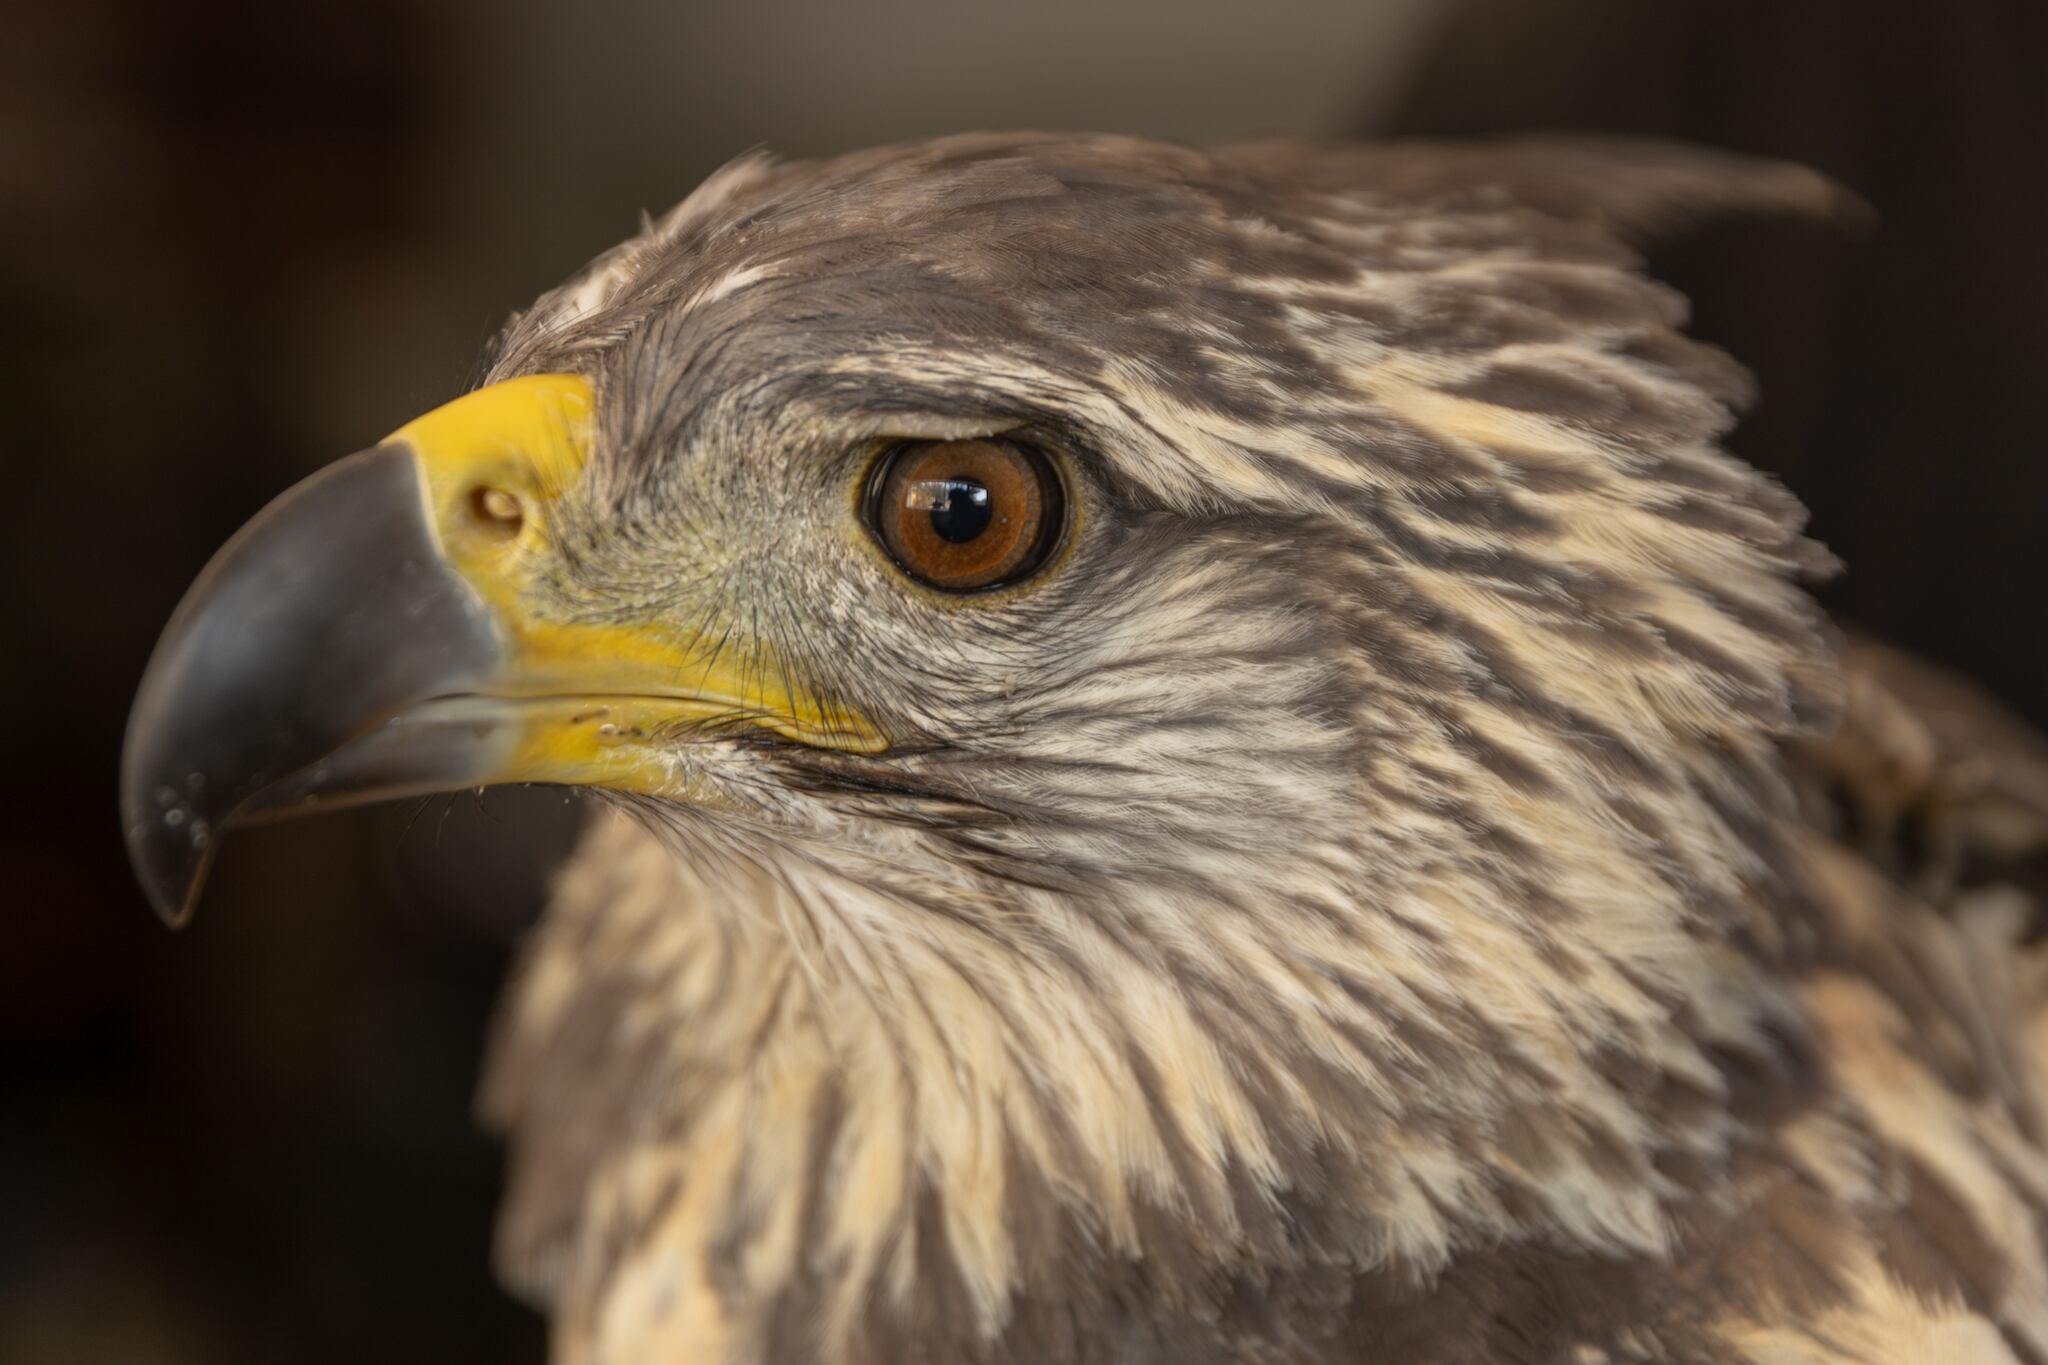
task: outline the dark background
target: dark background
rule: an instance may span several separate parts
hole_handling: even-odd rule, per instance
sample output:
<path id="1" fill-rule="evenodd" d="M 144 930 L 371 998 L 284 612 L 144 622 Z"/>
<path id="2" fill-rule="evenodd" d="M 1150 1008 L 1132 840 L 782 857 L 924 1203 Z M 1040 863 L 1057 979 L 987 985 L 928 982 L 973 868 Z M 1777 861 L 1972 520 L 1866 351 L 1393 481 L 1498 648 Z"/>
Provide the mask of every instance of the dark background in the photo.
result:
<path id="1" fill-rule="evenodd" d="M 555 791 L 495 792 L 317 821 L 236 839 L 194 928 L 174 937 L 155 925 L 127 876 L 114 814 L 114 773 L 124 710 L 158 627 L 212 548 L 286 484 L 454 394 L 501 317 L 750 145 L 801 155 L 982 126 L 1096 127 L 1197 139 L 1248 133 L 1468 132 L 1567 127 L 1662 133 L 1802 159 L 1837 175 L 1877 206 L 1883 227 L 1859 240 L 1788 225 L 1724 228 L 1658 258 L 1697 301 L 1697 327 L 1754 365 L 1766 398 L 1734 443 L 1810 501 L 1817 530 L 1851 565 L 1829 600 L 1869 628 L 1974 674 L 2035 721 L 2048 720 L 2048 655 L 2040 636 L 2048 478 L 2038 414 L 2048 318 L 2048 5 L 1887 0 L 1759 4 L 1623 0 L 1273 0 L 1243 10 L 1206 0 L 1016 3 L 1002 10 L 903 0 L 704 6 L 516 0 L 292 6 L 250 1 L 15 0 L 0 19 L 0 772 L 9 798 L 0 843 L 0 1360 L 25 1362 L 534 1361 L 543 1348 L 540 1322 L 498 1294 L 484 1266 L 499 1158 L 468 1117 L 479 1049 L 508 954 L 577 815 Z"/>

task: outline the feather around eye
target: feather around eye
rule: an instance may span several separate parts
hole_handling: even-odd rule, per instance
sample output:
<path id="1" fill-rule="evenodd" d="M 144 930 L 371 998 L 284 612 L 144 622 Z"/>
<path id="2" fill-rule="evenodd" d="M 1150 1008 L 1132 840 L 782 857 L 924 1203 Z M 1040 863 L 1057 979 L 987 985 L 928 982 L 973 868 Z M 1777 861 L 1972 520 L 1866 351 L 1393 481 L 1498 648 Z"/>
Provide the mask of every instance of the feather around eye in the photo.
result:
<path id="1" fill-rule="evenodd" d="M 1046 563 L 1064 525 L 1064 495 L 1057 472 L 1043 452 L 1014 442 L 990 439 L 909 444 L 892 450 L 879 462 L 871 479 L 867 513 L 871 528 L 895 562 L 916 580 L 943 591 L 966 592 L 1005 585 L 1023 579 Z"/>

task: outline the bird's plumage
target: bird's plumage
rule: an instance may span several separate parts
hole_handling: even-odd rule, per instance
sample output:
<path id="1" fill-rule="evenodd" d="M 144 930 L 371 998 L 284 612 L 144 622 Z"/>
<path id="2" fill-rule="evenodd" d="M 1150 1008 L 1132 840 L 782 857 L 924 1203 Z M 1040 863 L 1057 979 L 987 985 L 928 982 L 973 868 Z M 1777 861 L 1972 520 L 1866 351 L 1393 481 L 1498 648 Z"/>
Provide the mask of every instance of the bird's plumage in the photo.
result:
<path id="1" fill-rule="evenodd" d="M 668 1361 L 985 1362 L 2048 1361 L 2048 961 L 2038 944 L 2044 765 L 1858 646 L 1842 660 L 1802 581 L 1829 568 L 1792 496 L 1718 448 L 1748 388 L 1736 364 L 1683 334 L 1684 301 L 1643 276 L 1634 244 L 1674 223 L 1721 211 L 1825 212 L 1841 200 L 1808 172 L 1713 153 L 1611 142 L 1186 149 L 1115 137 L 961 137 L 810 163 L 738 162 L 511 325 L 488 377 L 573 371 L 596 385 L 595 455 L 552 526 L 543 615 L 683 619 L 733 659 L 869 717 L 888 744 L 867 752 L 744 735 L 676 738 L 707 801 L 622 800 L 569 865 L 506 1008 L 485 1104 L 513 1150 L 499 1260 L 513 1284 L 552 1307 L 563 1365 Z M 1063 452 L 1076 519 L 1051 567 L 1017 588 L 949 599 L 896 576 L 858 527 L 859 470 L 880 443 L 998 434 Z"/>

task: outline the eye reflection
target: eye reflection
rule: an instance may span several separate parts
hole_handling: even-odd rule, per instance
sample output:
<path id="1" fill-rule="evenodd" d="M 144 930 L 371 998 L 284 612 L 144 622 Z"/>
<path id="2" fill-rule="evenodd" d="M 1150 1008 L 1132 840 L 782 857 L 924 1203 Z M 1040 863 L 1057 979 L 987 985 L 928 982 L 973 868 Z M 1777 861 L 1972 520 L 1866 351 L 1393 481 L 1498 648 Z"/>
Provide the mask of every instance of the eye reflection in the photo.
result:
<path id="1" fill-rule="evenodd" d="M 910 496 L 914 505 L 929 509 L 934 532 L 949 543 L 962 544 L 972 541 L 987 531 L 995 516 L 995 510 L 990 490 L 979 482 L 964 478 L 950 478 L 941 480 L 924 480 L 913 485 Z"/>

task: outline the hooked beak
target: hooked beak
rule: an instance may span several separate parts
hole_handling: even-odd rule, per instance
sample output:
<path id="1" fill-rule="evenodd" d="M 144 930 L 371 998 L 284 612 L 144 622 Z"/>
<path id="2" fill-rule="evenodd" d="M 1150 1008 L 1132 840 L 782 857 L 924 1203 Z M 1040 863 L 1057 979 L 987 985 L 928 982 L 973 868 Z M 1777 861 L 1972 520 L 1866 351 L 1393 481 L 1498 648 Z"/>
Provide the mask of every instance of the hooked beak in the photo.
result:
<path id="1" fill-rule="evenodd" d="M 256 516 L 210 562 L 176 610 L 147 666 L 129 720 L 122 761 L 121 810 L 130 858 L 153 905 L 174 926 L 190 915 L 222 832 L 247 822 L 383 799 L 517 781 L 598 785 L 689 799 L 707 798 L 672 740 L 679 733 L 753 726 L 805 744 L 870 753 L 884 746 L 873 724 L 805 688 L 771 684 L 779 671 L 749 666 L 662 622 L 576 621 L 538 592 L 557 566 L 546 522 L 589 461 L 593 391 L 580 375 L 542 375 L 502 382 L 459 399 L 294 486 Z"/>

